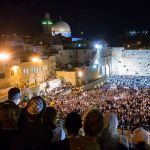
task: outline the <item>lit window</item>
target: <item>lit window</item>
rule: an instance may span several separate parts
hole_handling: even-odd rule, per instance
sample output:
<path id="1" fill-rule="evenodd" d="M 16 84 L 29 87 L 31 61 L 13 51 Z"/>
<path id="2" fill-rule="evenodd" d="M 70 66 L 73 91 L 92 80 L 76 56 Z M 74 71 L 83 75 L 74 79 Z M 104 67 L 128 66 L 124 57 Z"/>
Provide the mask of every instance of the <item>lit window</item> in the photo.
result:
<path id="1" fill-rule="evenodd" d="M 29 69 L 27 67 L 26 69 L 26 74 L 30 73 L 29 72 Z"/>
<path id="2" fill-rule="evenodd" d="M 28 74 L 29 72 L 28 68 L 24 68 L 23 72 L 25 73 L 23 74 Z"/>
<path id="3" fill-rule="evenodd" d="M 31 73 L 34 73 L 34 68 L 32 66 L 31 71 Z"/>
<path id="4" fill-rule="evenodd" d="M 25 75 L 26 73 L 26 69 L 24 67 L 23 72 Z"/>

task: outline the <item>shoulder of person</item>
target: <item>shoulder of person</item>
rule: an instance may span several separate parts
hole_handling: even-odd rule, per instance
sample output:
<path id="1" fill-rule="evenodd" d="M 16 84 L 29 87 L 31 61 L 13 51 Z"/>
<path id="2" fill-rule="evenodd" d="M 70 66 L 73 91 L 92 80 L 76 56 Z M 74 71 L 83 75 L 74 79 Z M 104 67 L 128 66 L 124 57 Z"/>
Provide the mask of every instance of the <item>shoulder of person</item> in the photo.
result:
<path id="1" fill-rule="evenodd" d="M 51 146 L 51 149 L 54 150 L 61 150 L 59 149 L 64 150 L 70 150 L 70 146 L 69 143 L 71 141 L 67 138 L 61 141 L 54 142 Z"/>
<path id="2" fill-rule="evenodd" d="M 128 148 L 129 148 L 129 144 L 127 138 L 125 136 L 121 135 L 119 135 L 119 143 L 123 145 Z"/>

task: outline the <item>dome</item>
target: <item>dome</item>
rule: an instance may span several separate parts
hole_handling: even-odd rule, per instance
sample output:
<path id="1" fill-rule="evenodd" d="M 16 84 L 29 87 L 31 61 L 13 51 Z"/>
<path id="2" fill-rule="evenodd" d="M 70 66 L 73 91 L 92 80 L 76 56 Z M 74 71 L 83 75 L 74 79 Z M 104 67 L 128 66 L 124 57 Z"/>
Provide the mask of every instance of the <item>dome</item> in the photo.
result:
<path id="1" fill-rule="evenodd" d="M 71 32 L 70 27 L 67 23 L 63 21 L 60 21 L 56 23 L 52 26 L 52 32 L 61 32 L 59 33 L 67 32 Z"/>

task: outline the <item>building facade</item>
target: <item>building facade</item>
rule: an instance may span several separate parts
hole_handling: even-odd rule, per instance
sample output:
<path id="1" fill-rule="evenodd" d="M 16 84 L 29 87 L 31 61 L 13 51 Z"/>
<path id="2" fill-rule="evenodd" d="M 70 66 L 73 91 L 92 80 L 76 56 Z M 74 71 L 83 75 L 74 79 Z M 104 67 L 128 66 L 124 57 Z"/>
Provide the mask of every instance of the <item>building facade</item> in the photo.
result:
<path id="1" fill-rule="evenodd" d="M 55 56 L 50 56 L 49 58 L 42 60 L 38 62 L 34 62 L 30 61 L 26 62 L 21 62 L 21 60 L 10 60 L 6 62 L 1 62 L 0 65 L 0 89 L 3 89 L 14 86 L 22 87 L 26 85 L 27 86 L 28 84 L 28 86 L 40 83 L 45 81 L 50 78 L 56 66 L 56 61 Z"/>

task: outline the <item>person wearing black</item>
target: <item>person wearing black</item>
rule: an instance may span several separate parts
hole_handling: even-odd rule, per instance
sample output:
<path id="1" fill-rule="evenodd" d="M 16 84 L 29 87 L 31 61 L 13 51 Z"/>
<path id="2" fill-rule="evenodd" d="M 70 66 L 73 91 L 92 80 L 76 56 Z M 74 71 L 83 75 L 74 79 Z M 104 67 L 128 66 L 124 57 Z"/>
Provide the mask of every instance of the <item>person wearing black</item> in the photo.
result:
<path id="1" fill-rule="evenodd" d="M 13 139 L 17 133 L 18 127 L 17 129 L 17 125 L 21 110 L 18 106 L 19 103 L 21 99 L 21 94 L 20 89 L 16 88 L 11 88 L 8 92 L 8 100 L 7 100 L 4 102 L 0 103 L 0 146 L 1 148 L 6 150 L 9 149 L 10 144 Z"/>
<path id="2" fill-rule="evenodd" d="M 78 138 L 79 131 L 82 126 L 82 122 L 81 117 L 78 113 L 74 112 L 70 112 L 72 113 L 67 114 L 67 116 L 65 120 L 65 127 L 67 131 L 67 135 L 68 135 L 64 140 L 53 143 L 51 147 L 52 150 L 70 150 L 70 139 L 77 138 Z"/>
<path id="3" fill-rule="evenodd" d="M 43 116 L 45 112 L 46 106 L 46 104 L 43 98 L 39 96 L 35 96 L 37 97 L 33 97 L 28 103 L 26 108 L 26 112 L 25 117 L 26 121 L 24 123 L 22 131 L 21 131 L 13 141 L 11 145 L 11 150 L 45 150 L 50 148 L 50 146 L 52 138 L 52 131 L 51 131 L 46 127 L 44 126 L 43 121 Z"/>

